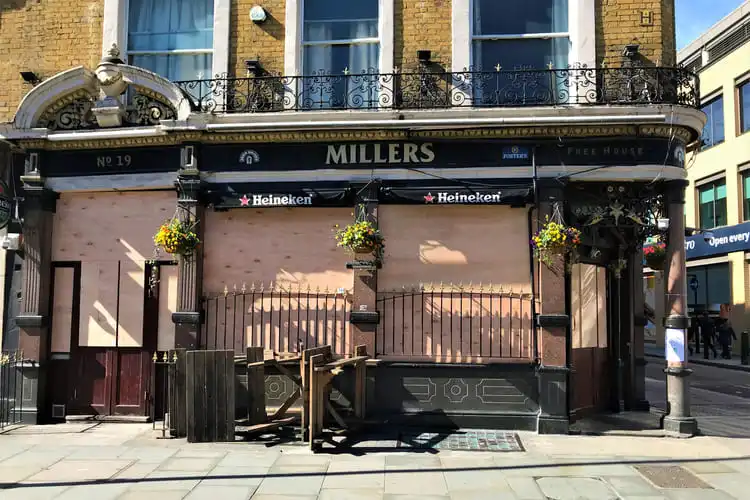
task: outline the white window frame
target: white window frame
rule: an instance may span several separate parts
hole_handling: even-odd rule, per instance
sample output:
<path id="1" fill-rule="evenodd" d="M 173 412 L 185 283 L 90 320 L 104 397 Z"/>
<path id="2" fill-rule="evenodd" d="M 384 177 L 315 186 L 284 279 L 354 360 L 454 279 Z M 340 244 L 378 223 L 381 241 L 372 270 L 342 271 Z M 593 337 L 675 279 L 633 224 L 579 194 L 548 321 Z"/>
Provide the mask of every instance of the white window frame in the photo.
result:
<path id="1" fill-rule="evenodd" d="M 569 0 L 568 11 L 568 33 L 562 33 L 503 35 L 474 35 L 473 24 L 473 8 L 474 0 L 452 0 L 452 36 L 453 40 L 452 55 L 452 71 L 457 72 L 464 72 L 473 66 L 473 40 L 490 40 L 534 38 L 545 38 L 570 37 L 569 66 L 582 65 L 591 68 L 596 67 L 595 22 L 595 7 L 594 0 Z"/>
<path id="2" fill-rule="evenodd" d="M 326 44 L 348 44 L 360 42 L 379 42 L 379 65 L 377 69 L 379 73 L 392 73 L 394 68 L 394 0 L 378 0 L 378 11 L 379 15 L 378 26 L 378 38 L 373 38 L 350 40 L 340 40 L 328 42 L 304 42 L 303 36 L 304 10 L 304 0 L 286 0 L 286 8 L 285 19 L 286 27 L 284 65 L 284 75 L 289 76 L 304 76 L 303 71 L 309 72 L 310 68 L 303 68 L 303 56 L 304 46 Z"/>
<path id="3" fill-rule="evenodd" d="M 172 54 L 187 53 L 191 54 L 212 53 L 212 66 L 210 75 L 204 75 L 203 79 L 211 79 L 218 75 L 228 75 L 229 66 L 230 18 L 231 0 L 214 0 L 213 48 L 210 49 L 136 52 L 140 54 Z M 112 45 L 116 44 L 120 51 L 122 61 L 128 61 L 127 49 L 129 0 L 104 0 L 102 57 L 107 56 Z"/>

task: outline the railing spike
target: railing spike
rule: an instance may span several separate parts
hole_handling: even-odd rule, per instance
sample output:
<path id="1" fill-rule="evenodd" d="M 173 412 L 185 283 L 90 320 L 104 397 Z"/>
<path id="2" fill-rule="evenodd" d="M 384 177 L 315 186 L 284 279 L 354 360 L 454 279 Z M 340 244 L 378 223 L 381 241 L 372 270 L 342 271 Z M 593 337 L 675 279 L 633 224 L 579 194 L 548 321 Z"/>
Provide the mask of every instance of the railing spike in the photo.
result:
<path id="1" fill-rule="evenodd" d="M 242 294 L 245 294 L 247 291 L 247 287 L 245 282 L 243 282 L 241 290 Z"/>
<path id="2" fill-rule="evenodd" d="M 154 352 L 153 357 L 152 355 L 152 360 L 155 364 L 158 360 L 158 356 L 157 352 Z"/>
<path id="3" fill-rule="evenodd" d="M 163 353 L 162 362 L 166 363 L 167 361 L 168 363 L 168 354 L 166 351 Z"/>
<path id="4" fill-rule="evenodd" d="M 272 281 L 270 281 L 268 291 L 272 293 L 274 292 L 274 282 Z"/>
<path id="5" fill-rule="evenodd" d="M 255 292 L 256 288 L 256 286 L 254 282 L 252 282 L 251 285 L 250 290 L 251 292 Z"/>
<path id="6" fill-rule="evenodd" d="M 311 289 L 309 281 L 306 285 L 306 293 L 310 293 Z"/>
<path id="7" fill-rule="evenodd" d="M 235 284 L 233 284 L 233 295 L 236 295 L 237 293 L 237 285 Z"/>
<path id="8" fill-rule="evenodd" d="M 483 290 L 483 285 L 481 281 L 480 280 L 479 287 L 479 292 L 481 293 Z"/>
<path id="9" fill-rule="evenodd" d="M 228 296 L 229 291 L 227 285 L 224 286 L 223 294 L 225 297 Z"/>
<path id="10" fill-rule="evenodd" d="M 442 281 L 442 279 L 439 285 L 439 290 L 440 292 L 444 291 L 444 285 Z"/>
<path id="11" fill-rule="evenodd" d="M 259 292 L 262 292 L 261 293 L 265 291 L 265 286 L 263 282 L 261 281 L 260 285 Z"/>
<path id="12" fill-rule="evenodd" d="M 172 361 L 176 363 L 178 359 L 178 356 L 177 351 L 174 351 Z"/>

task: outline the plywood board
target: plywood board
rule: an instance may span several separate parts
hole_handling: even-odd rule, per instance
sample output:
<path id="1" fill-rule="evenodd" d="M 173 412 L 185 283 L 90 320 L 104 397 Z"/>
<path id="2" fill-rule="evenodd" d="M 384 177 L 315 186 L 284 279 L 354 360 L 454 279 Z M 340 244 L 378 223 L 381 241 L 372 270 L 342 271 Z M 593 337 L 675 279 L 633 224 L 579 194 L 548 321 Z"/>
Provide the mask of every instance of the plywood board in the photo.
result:
<path id="1" fill-rule="evenodd" d="M 52 319 L 51 340 L 51 352 L 56 353 L 66 353 L 70 352 L 73 315 L 74 279 L 75 269 L 70 267 L 58 267 L 54 269 L 54 289 Z"/>
<path id="2" fill-rule="evenodd" d="M 123 260 L 120 264 L 119 287 L 118 333 L 117 338 L 117 347 L 143 347 L 143 332 L 145 265 L 143 261 L 138 262 Z"/>
<path id="3" fill-rule="evenodd" d="M 117 323 L 117 308 L 118 294 L 119 262 L 82 262 L 81 269 L 81 310 L 79 328 L 79 345 L 85 347 L 116 347 Z"/>
<path id="4" fill-rule="evenodd" d="M 178 266 L 172 266 L 162 265 L 159 270 L 159 303 L 158 320 L 157 343 L 157 350 L 162 351 L 167 351 L 175 347 L 175 326 L 172 320 L 172 313 L 177 312 L 178 290 L 177 286 L 178 272 Z"/>

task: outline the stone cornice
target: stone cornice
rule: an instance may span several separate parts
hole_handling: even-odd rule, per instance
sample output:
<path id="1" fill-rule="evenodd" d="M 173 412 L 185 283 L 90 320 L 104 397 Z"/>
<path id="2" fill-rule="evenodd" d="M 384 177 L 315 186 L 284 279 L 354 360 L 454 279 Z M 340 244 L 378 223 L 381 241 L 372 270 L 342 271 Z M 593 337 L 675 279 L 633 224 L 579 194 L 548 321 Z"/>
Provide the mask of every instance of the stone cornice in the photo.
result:
<path id="1" fill-rule="evenodd" d="M 601 126 L 548 126 L 466 129 L 447 129 L 410 131 L 404 130 L 352 130 L 308 131 L 214 133 L 201 131 L 175 132 L 165 135 L 146 137 L 131 137 L 54 142 L 41 139 L 19 141 L 19 145 L 27 149 L 56 150 L 109 149 L 197 143 L 225 144 L 238 143 L 320 142 L 375 141 L 418 139 L 461 139 L 465 140 L 496 139 L 538 139 L 616 137 L 658 137 L 675 138 L 687 143 L 691 137 L 691 131 L 682 127 L 662 125 L 603 125 Z"/>

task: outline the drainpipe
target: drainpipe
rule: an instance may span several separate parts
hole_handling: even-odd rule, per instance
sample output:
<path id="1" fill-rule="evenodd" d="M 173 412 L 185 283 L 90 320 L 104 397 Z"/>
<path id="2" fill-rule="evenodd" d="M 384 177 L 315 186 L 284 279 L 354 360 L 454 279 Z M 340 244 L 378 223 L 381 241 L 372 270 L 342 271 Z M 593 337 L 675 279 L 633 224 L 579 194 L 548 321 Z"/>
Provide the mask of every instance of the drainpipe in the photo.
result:
<path id="1" fill-rule="evenodd" d="M 532 328 L 532 336 L 533 358 L 535 365 L 539 365 L 540 361 L 538 341 L 538 330 L 536 318 L 536 294 L 534 264 L 533 252 L 530 251 L 529 271 L 530 275 L 531 291 L 531 306 Z M 536 145 L 531 147 L 532 172 L 533 194 L 533 204 L 528 211 L 528 225 L 529 241 L 533 235 L 533 216 L 534 210 L 538 208 L 537 172 L 537 168 L 535 159 Z"/>

